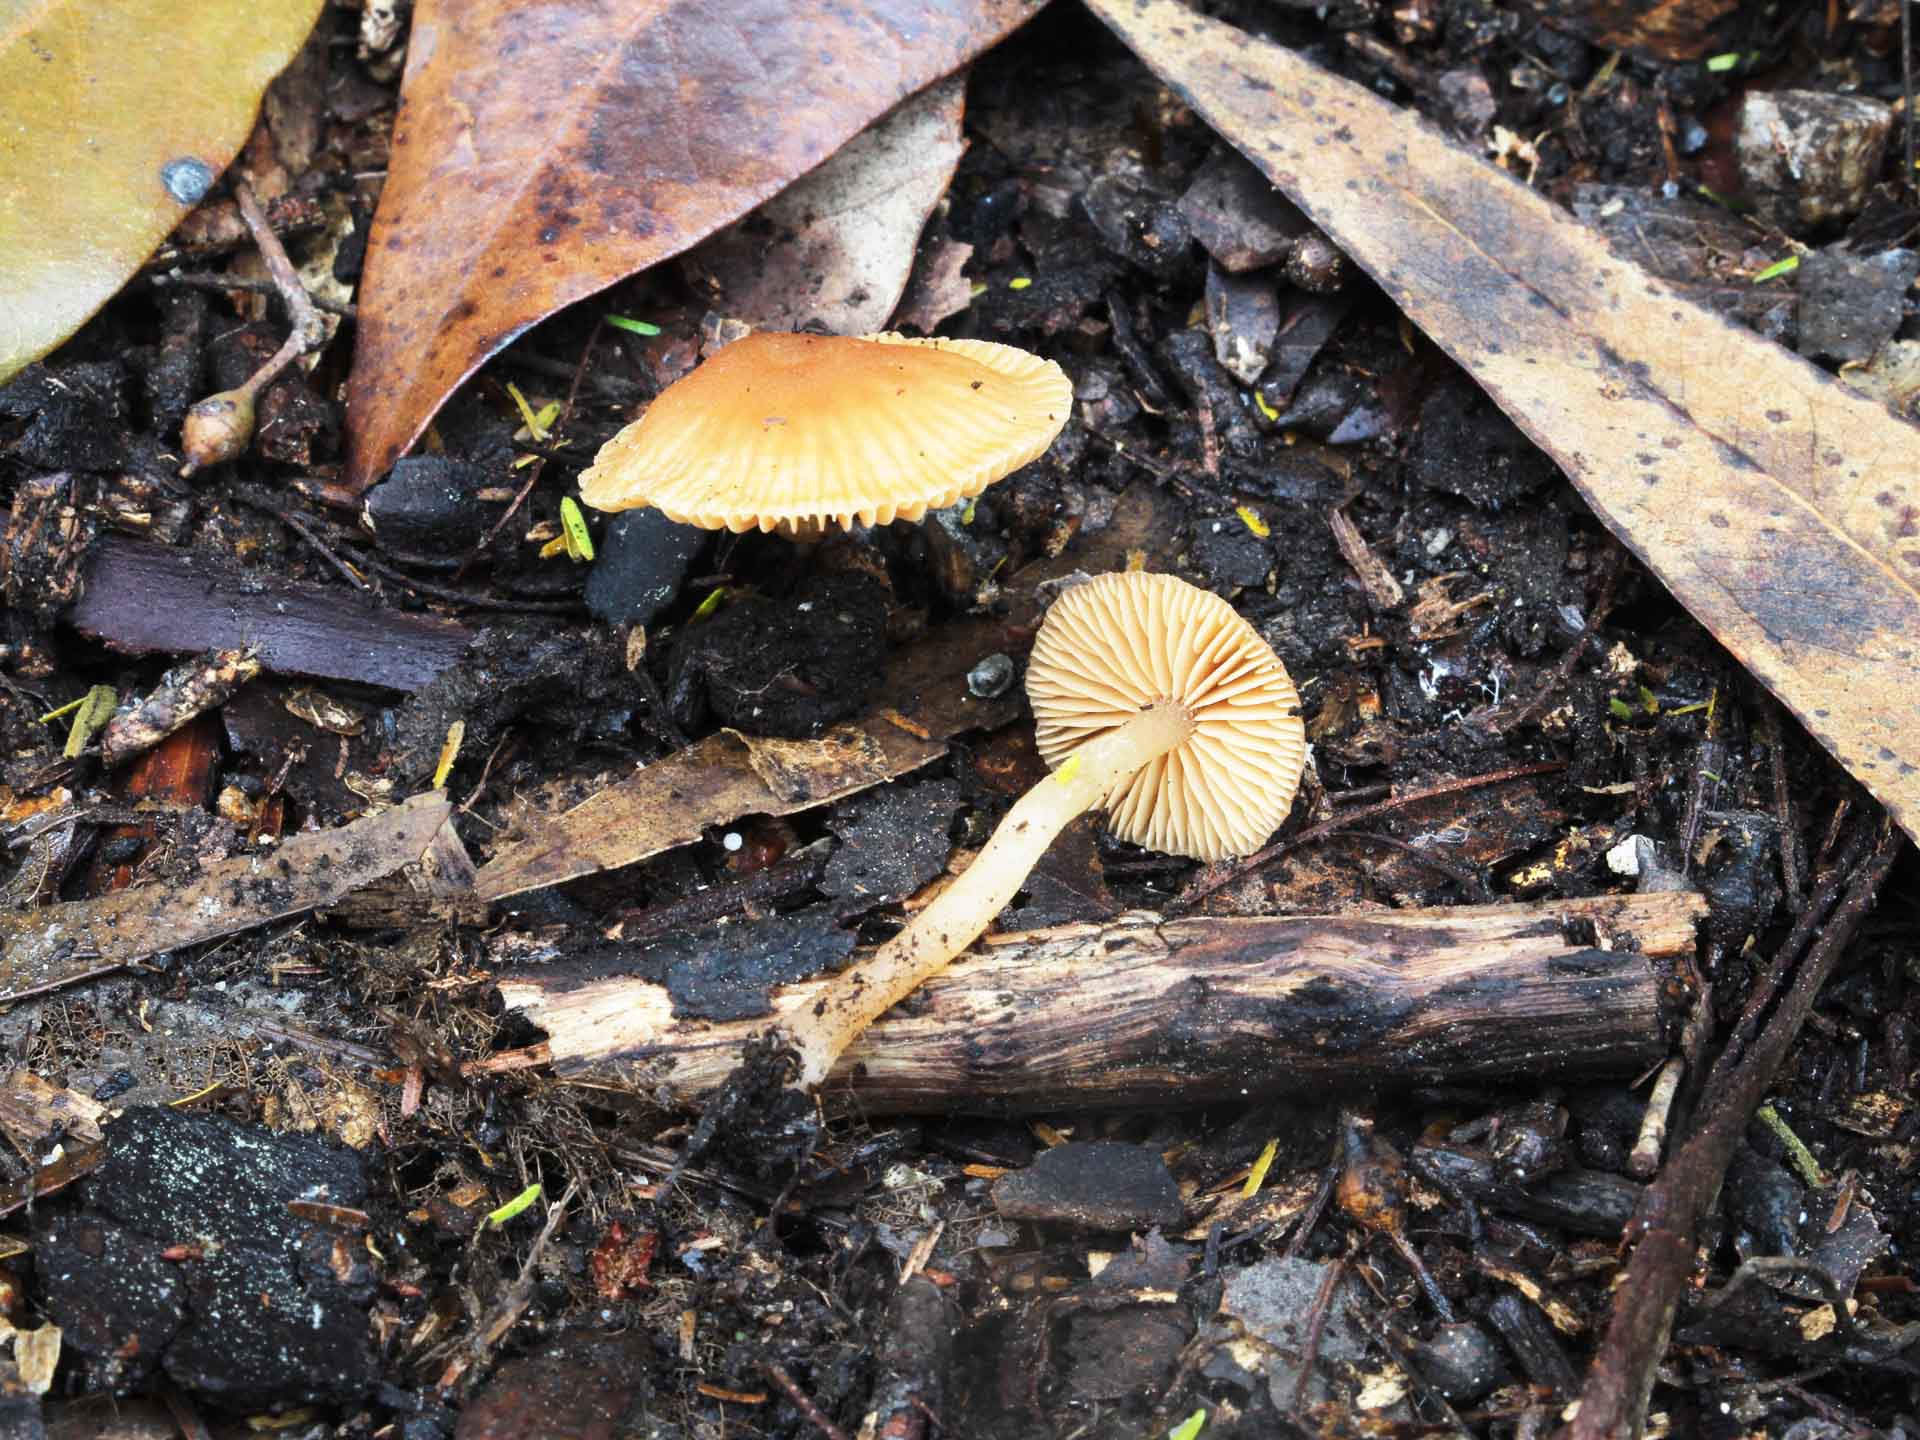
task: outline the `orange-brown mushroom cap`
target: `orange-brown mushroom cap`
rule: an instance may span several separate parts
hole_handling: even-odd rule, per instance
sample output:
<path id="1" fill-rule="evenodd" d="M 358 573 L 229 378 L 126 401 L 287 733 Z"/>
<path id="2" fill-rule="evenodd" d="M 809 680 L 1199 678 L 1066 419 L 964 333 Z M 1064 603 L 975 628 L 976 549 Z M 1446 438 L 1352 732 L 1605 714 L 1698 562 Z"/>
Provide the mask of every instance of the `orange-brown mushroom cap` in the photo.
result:
<path id="1" fill-rule="evenodd" d="M 604 511 L 652 505 L 676 521 L 713 529 L 809 530 L 827 524 L 885 524 L 968 498 L 1043 453 L 1070 416 L 1071 382 L 1058 365 L 1016 348 L 977 340 L 921 339 L 889 334 L 860 338 L 757 332 L 727 346 L 661 394 L 642 417 L 605 444 L 579 482 L 583 499 Z"/>
<path id="2" fill-rule="evenodd" d="M 1050 765 L 1060 765 L 1081 745 L 1164 700 L 1185 708 L 1195 727 L 1186 741 L 1121 781 L 1105 801 L 1111 830 L 1129 841 L 1166 853 L 1212 860 L 1251 853 L 1281 824 L 1290 809 L 1305 764 L 1306 745 L 1297 692 L 1273 650 L 1224 600 L 1174 577 L 1153 573 L 1108 574 L 1066 591 L 1050 610 L 1032 651 L 1027 680 L 1039 751 Z"/>

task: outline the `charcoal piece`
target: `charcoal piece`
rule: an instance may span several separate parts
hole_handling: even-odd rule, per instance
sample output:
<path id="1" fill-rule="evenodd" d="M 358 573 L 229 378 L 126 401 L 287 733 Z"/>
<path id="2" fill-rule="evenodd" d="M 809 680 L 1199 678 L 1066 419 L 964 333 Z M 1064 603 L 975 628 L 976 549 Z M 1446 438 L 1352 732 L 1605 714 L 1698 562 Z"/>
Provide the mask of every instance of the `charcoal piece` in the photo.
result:
<path id="1" fill-rule="evenodd" d="M 805 737 L 860 710 L 884 670 L 887 591 L 878 581 L 857 572 L 810 577 L 786 600 L 748 599 L 732 605 L 713 618 L 688 629 L 676 647 L 669 674 L 669 702 L 683 729 L 697 729 L 708 709 L 720 723 L 757 735 Z"/>
<path id="2" fill-rule="evenodd" d="M 340 434 L 340 419 L 337 407 L 314 388 L 305 371 L 295 365 L 270 384 L 259 398 L 254 450 L 260 458 L 277 463 L 306 468 L 337 451 Z"/>
<path id="3" fill-rule="evenodd" d="M 404 790 L 433 774 L 451 724 L 465 723 L 463 754 L 484 756 L 507 727 L 525 717 L 538 717 L 544 738 L 578 741 L 622 733 L 642 695 L 637 682 L 626 667 L 623 647 L 605 629 L 573 629 L 549 621 L 516 620 L 482 630 L 460 660 L 414 694 L 395 714 L 393 750 L 388 772 Z"/>
<path id="4" fill-rule="evenodd" d="M 1800 354 L 1847 363 L 1868 362 L 1894 335 L 1904 319 L 1904 297 L 1920 270 L 1920 252 L 1895 248 L 1867 258 L 1827 251 L 1804 258 L 1795 274 L 1800 303 L 1798 343 Z"/>
<path id="5" fill-rule="evenodd" d="M 1113 255 L 1161 282 L 1174 280 L 1188 267 L 1193 236 L 1191 228 L 1180 207 L 1131 175 L 1109 174 L 1096 178 L 1081 195 L 1081 204 L 1103 246 Z"/>
<path id="6" fill-rule="evenodd" d="M 1487 1146 L 1499 1180 L 1507 1184 L 1530 1185 L 1567 1166 L 1571 1150 L 1565 1142 L 1568 1113 L 1553 1099 L 1544 1099 L 1516 1105 L 1498 1113 Z"/>
<path id="7" fill-rule="evenodd" d="M 702 552 L 711 532 L 674 522 L 657 509 L 650 507 L 622 512 L 610 519 L 596 547 L 596 557 L 583 594 L 590 613 L 609 625 L 647 625 L 676 598 L 693 563 Z"/>
<path id="8" fill-rule="evenodd" d="M 1208 586 L 1229 596 L 1243 588 L 1264 586 L 1275 566 L 1271 540 L 1257 535 L 1237 514 L 1197 517 L 1193 523 L 1193 535 L 1184 560 L 1194 575 Z"/>
<path id="9" fill-rule="evenodd" d="M 1706 855 L 1698 882 L 1709 903 L 1709 931 L 1715 937 L 1737 946 L 1749 935 L 1763 933 L 1783 896 L 1776 859 L 1778 827 L 1773 816 L 1762 812 L 1734 811 L 1706 813 L 1702 822 L 1703 835 L 1711 835 L 1716 841 Z"/>
<path id="10" fill-rule="evenodd" d="M 1495 1341 L 1479 1326 L 1468 1322 L 1442 1325 L 1434 1335 L 1414 1345 L 1412 1359 L 1421 1376 L 1455 1407 L 1471 1406 L 1504 1381 L 1506 1367 Z"/>
<path id="11" fill-rule="evenodd" d="M 1228 457 L 1246 461 L 1258 451 L 1260 433 L 1241 401 L 1240 394 L 1231 377 L 1214 357 L 1212 339 L 1201 330 L 1185 329 L 1166 335 L 1157 350 L 1197 415 L 1206 411 Z"/>
<path id="12" fill-rule="evenodd" d="M 1582 1160 L 1595 1170 L 1623 1173 L 1628 1154 L 1636 1139 L 1645 1108 L 1644 1102 L 1625 1088 L 1607 1086 L 1578 1091 L 1569 1102 L 1576 1125 L 1576 1148 Z"/>
<path id="13" fill-rule="evenodd" d="M 1112 343 L 1141 401 L 1156 412 L 1171 408 L 1175 402 L 1173 395 L 1154 363 L 1129 306 L 1118 294 L 1110 291 L 1105 298 L 1106 309 L 1112 329 Z M 1087 372 L 1083 372 L 1082 380 L 1087 380 Z"/>
<path id="14" fill-rule="evenodd" d="M 928 512 L 917 534 L 927 547 L 927 568 L 946 600 L 965 608 L 981 604 L 988 598 L 987 585 L 1008 558 L 1008 544 L 999 536 L 992 502 L 968 500 L 949 507 Z"/>
<path id="15" fill-rule="evenodd" d="M 1439 382 L 1423 403 L 1408 460 L 1409 475 L 1424 487 L 1460 496 L 1480 508 L 1495 509 L 1515 501 L 1559 476 L 1559 469 L 1469 380 L 1455 378 Z"/>
<path id="16" fill-rule="evenodd" d="M 161 337 L 155 362 L 141 377 L 151 428 L 169 438 L 176 435 L 187 408 L 205 394 L 203 375 L 205 336 L 212 302 L 205 292 L 188 289 L 161 290 L 156 301 L 160 313 Z"/>
<path id="17" fill-rule="evenodd" d="M 369 1293 L 364 1284 L 350 1293 L 330 1267 L 303 1266 L 299 1257 L 317 1228 L 288 1209 L 294 1201 L 361 1207 L 368 1193 L 357 1157 L 305 1136 L 274 1134 L 218 1117 L 136 1106 L 107 1131 L 108 1157 L 73 1190 L 83 1210 L 46 1214 L 36 1244 L 63 1258 L 59 1269 L 47 1271 L 47 1308 L 57 1322 L 81 1334 L 113 1340 L 121 1304 L 136 1305 L 124 1315 L 145 1333 L 162 1334 L 173 1319 L 171 1339 L 150 1356 L 180 1388 L 237 1408 L 279 1403 L 347 1403 L 366 1393 L 377 1377 L 367 1322 L 355 1299 Z M 161 1248 L 189 1245 L 172 1263 L 171 1287 L 152 1263 Z"/>
<path id="18" fill-rule="evenodd" d="M 1525 1187 L 1503 1184 L 1497 1179 L 1494 1164 L 1485 1157 L 1446 1147 L 1421 1145 L 1414 1148 L 1410 1160 L 1415 1172 L 1444 1190 L 1482 1202 L 1503 1213 L 1595 1237 L 1616 1241 L 1631 1221 L 1644 1189 L 1639 1183 L 1606 1172 L 1573 1168 L 1557 1171 L 1535 1185 Z"/>
<path id="19" fill-rule="evenodd" d="M 405 559 L 429 562 L 459 560 L 479 542 L 501 511 L 501 505 L 481 500 L 477 493 L 489 483 L 487 473 L 478 466 L 445 454 L 406 457 L 395 462 L 387 478 L 368 491 L 363 502 L 363 518 L 382 550 Z"/>
<path id="20" fill-rule="evenodd" d="M 1312 229 L 1305 216 L 1239 153 L 1222 148 L 1211 154 L 1178 204 L 1194 236 L 1218 265 L 1229 272 L 1244 272 L 1273 264 L 1287 257 L 1296 239 Z"/>
<path id="21" fill-rule="evenodd" d="M 1893 125 L 1894 111 L 1883 102 L 1864 97 L 1817 91 L 1748 89 L 1742 100 L 1734 151 L 1748 196 L 1768 219 L 1785 228 L 1799 230 L 1846 218 L 1860 210 L 1879 171 Z"/>
<path id="22" fill-rule="evenodd" d="M 37 362 L 26 366 L 10 383 L 0 387 L 0 455 L 36 470 L 108 471 L 124 463 L 128 442 L 127 376 L 121 365 L 109 362 L 79 363 L 52 368 Z"/>
<path id="23" fill-rule="evenodd" d="M 1305 375 L 1350 308 L 1351 301 L 1342 297 L 1310 295 L 1290 297 L 1284 310 L 1267 369 L 1259 377 L 1255 387 L 1266 409 L 1277 413 L 1285 410 Z"/>
<path id="24" fill-rule="evenodd" d="M 1121 909 L 1105 883 L 1104 866 L 1099 854 L 1098 837 L 1103 827 L 1103 816 L 1085 815 L 1070 823 L 1049 847 L 1026 878 L 1016 899 L 1001 912 L 994 927 L 1002 933 L 1109 919 Z"/>
<path id="25" fill-rule="evenodd" d="M 1537 1307 L 1517 1294 L 1506 1292 L 1496 1297 L 1488 1307 L 1486 1318 L 1518 1361 L 1528 1379 L 1559 1396 L 1568 1396 L 1578 1392 L 1578 1378 L 1550 1323 Z"/>
<path id="26" fill-rule="evenodd" d="M 73 475 L 64 472 L 32 477 L 16 487 L 13 506 L 0 534 L 0 597 L 10 609 L 31 618 L 39 626 L 50 626 L 84 589 L 83 566 L 93 546 L 97 523 L 82 508 L 74 505 Z"/>
<path id="27" fill-rule="evenodd" d="M 180 1264 L 163 1258 L 164 1244 L 96 1214 L 58 1213 L 50 1216 L 36 1236 L 37 1261 L 51 1319 L 63 1329 L 63 1346 L 82 1356 L 89 1388 L 115 1394 L 127 1394 L 147 1378 L 187 1319 L 187 1273 Z"/>
<path id="28" fill-rule="evenodd" d="M 1002 1177 L 992 1188 L 993 1201 L 1000 1214 L 1009 1219 L 1059 1223 L 1081 1230 L 1106 1231 L 1129 1230 L 1178 1224 L 1185 1216 L 1180 1190 L 1157 1152 L 1121 1141 L 1070 1142 L 1042 1152 L 1031 1165 Z"/>
<path id="29" fill-rule="evenodd" d="M 913 894 L 942 871 L 952 848 L 948 832 L 962 801 L 957 783 L 947 779 L 916 784 L 880 787 L 843 803 L 828 821 L 828 827 L 842 842 L 829 861 L 819 889 L 835 899 L 860 902 L 861 908 L 897 902 Z"/>
<path id="30" fill-rule="evenodd" d="M 840 966 L 853 949 L 854 937 L 833 924 L 831 917 L 818 908 L 793 915 L 741 921 L 677 933 L 647 946 L 637 970 L 667 985 L 676 1016 L 722 1021 L 748 1019 L 771 1013 L 770 989 Z"/>
<path id="31" fill-rule="evenodd" d="M 1375 388 L 1371 381 L 1343 370 L 1323 369 L 1313 374 L 1293 395 L 1291 400 L 1269 423 L 1276 429 L 1297 432 L 1312 438 L 1327 440 L 1336 434 L 1352 415 L 1367 408 L 1367 402 L 1374 398 Z"/>

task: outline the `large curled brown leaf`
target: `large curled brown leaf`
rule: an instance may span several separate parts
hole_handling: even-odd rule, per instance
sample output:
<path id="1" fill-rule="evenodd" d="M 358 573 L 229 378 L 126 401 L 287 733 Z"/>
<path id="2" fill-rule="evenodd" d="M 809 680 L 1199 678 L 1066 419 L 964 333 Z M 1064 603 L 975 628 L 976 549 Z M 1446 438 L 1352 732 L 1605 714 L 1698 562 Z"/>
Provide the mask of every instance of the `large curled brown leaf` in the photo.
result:
<path id="1" fill-rule="evenodd" d="M 371 484 L 418 437 L 444 399 L 487 358 L 539 320 L 701 240 L 809 171 L 900 100 L 965 63 L 1038 11 L 1041 0 L 568 0 L 531 7 L 509 0 L 422 0 L 416 9 L 389 173 L 370 239 L 349 397 L 349 485 Z"/>
<path id="2" fill-rule="evenodd" d="M 1920 837 L 1920 534 L 1920 432 L 1786 351 L 1688 302 L 1609 250 L 1594 231 L 1401 110 L 1284 50 L 1166 0 L 1086 0 L 1149 66 L 1319 224 L 1563 468 L 1602 519 L 1905 827 Z"/>

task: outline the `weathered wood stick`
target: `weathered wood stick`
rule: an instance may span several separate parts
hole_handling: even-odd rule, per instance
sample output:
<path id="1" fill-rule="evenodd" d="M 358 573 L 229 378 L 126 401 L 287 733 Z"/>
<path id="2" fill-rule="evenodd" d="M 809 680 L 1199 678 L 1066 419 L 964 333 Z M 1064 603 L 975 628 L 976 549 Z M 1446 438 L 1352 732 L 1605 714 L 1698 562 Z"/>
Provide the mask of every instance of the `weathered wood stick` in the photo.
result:
<path id="1" fill-rule="evenodd" d="M 1025 1112 L 1083 1107 L 1192 1104 L 1339 1088 L 1614 1074 L 1647 1068 L 1667 1051 L 1671 960 L 1691 950 L 1704 901 L 1688 892 L 1346 916 L 1238 919 L 1123 917 L 1118 922 L 998 937 L 888 1013 L 850 1050 L 820 1092 L 824 1101 L 872 1112 Z M 569 979 L 564 965 L 518 972 L 498 984 L 505 1003 L 545 1029 L 557 1075 L 688 1104 L 721 1082 L 737 1061 L 743 1041 L 770 1021 L 717 1023 L 675 1018 L 666 988 L 630 978 Z M 822 982 L 788 986 L 773 998 L 779 1015 L 812 1003 Z"/>

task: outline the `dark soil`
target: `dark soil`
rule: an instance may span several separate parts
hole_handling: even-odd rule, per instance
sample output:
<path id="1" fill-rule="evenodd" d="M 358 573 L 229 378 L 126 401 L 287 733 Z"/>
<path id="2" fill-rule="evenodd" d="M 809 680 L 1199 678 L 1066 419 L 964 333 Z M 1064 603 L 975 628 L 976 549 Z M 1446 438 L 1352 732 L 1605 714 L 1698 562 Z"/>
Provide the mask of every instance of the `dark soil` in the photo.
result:
<path id="1" fill-rule="evenodd" d="M 1075 826 L 1034 876 L 1001 928 L 1100 922 L 1134 908 L 1211 915 L 1354 912 L 1692 887 L 1710 906 L 1697 957 L 1673 975 L 1674 1052 L 1688 1059 L 1671 1126 L 1689 1134 L 1713 1055 L 1818 882 L 1864 856 L 1876 807 L 1603 527 L 1544 455 L 1085 13 L 1061 0 L 973 69 L 966 159 L 926 239 L 969 243 L 973 304 L 941 328 L 1046 353 L 1075 377 L 1076 416 L 1048 455 L 958 512 L 813 546 L 589 514 L 603 569 L 540 554 L 584 460 L 693 355 L 705 304 L 671 264 L 619 287 L 613 308 L 663 325 L 649 345 L 568 312 L 515 342 L 438 417 L 436 455 L 405 462 L 356 515 L 335 492 L 346 337 L 280 392 L 251 454 L 183 483 L 171 450 L 186 403 L 244 378 L 281 337 L 279 312 L 137 280 L 74 340 L 0 392 L 0 476 L 12 495 L 0 717 L 13 910 L 170 876 L 427 787 L 458 722 L 454 829 L 476 860 L 622 776 L 720 730 L 803 739 L 879 703 L 887 654 L 944 644 L 967 614 L 1011 615 L 1108 528 L 1124 495 L 1158 498 L 1143 561 L 1225 595 L 1273 646 L 1300 686 L 1314 763 L 1281 839 L 1321 828 L 1278 859 L 1205 871 Z M 490 988 L 506 969 L 662 981 L 682 1014 L 761 1015 L 767 993 L 885 937 L 954 852 L 976 849 L 1040 765 L 1025 720 L 962 737 L 912 780 L 781 818 L 749 815 L 653 860 L 465 911 L 406 884 L 9 1008 L 0 1025 L 12 1066 L 115 1111 L 97 1148 L 70 1120 L 36 1128 L 0 1104 L 16 1255 L 5 1263 L 8 1315 L 63 1330 L 48 1419 L 88 1397 L 163 1394 L 217 1424 L 311 1406 L 290 1435 L 1147 1437 L 1205 1410 L 1204 1436 L 1549 1434 L 1561 1423 L 1606 1332 L 1627 1228 L 1650 1172 L 1634 1159 L 1650 1077 L 1577 1073 L 1504 1089 L 1427 1087 L 1160 1113 L 1117 1111 L 1027 1119 L 823 1117 L 783 1088 L 784 1057 L 760 1052 L 703 1117 L 663 1111 L 646 1083 L 569 1085 L 514 1057 L 543 1039 Z M 1920 1017 L 1920 868 L 1908 851 L 1825 991 L 1734 1160 L 1651 1398 L 1666 1434 L 1807 1439 L 1920 1433 L 1913 1363 L 1887 1338 L 1920 1321 L 1906 1248 L 1920 1242 L 1912 1036 Z M 1495 1 L 1230 3 L 1204 7 L 1394 97 L 1480 148 L 1502 129 L 1532 142 L 1535 186 L 1563 201 L 1602 185 L 1654 209 L 1730 193 L 1729 108 L 1748 85 L 1899 94 L 1893 5 L 1734 7 L 1703 52 L 1747 57 L 1732 70 L 1594 44 L 1601 23 Z M 111 775 L 42 717 L 102 684 L 144 695 L 178 656 L 271 629 L 277 615 L 312 623 L 209 722 Z M 370 212 L 394 88 L 354 58 L 353 11 L 328 9 L 320 41 L 335 101 L 299 195 Z M 1880 255 L 1920 227 L 1893 156 L 1859 218 L 1800 239 Z M 553 446 L 518 445 L 509 381 L 539 400 L 576 394 Z M 172 548 L 173 588 L 114 587 L 129 535 Z M 1226 368 L 1213 334 L 1277 324 L 1268 361 L 1247 378 Z M 1793 293 L 1759 306 L 1746 285 L 1727 303 L 1755 329 L 1793 343 Z M 1687 237 L 1647 225 L 1635 237 L 1699 279 Z M 1920 337 L 1910 288 L 1873 301 L 1904 338 Z M 1781 236 L 1720 209 L 1708 213 L 1756 248 Z M 983 696 L 1017 683 L 1016 653 L 977 675 Z M 1377 564 L 1363 574 L 1335 536 L 1336 511 Z M 1761 1280 L 1727 1281 L 1754 1257 L 1799 1257 Z M 1226 256 L 1265 279 L 1262 296 L 1234 292 Z M 34 815 L 66 803 L 81 820 L 36 830 Z M 68 505 L 70 534 L 27 524 Z M 489 1221 L 535 1182 L 537 1204 Z"/>

